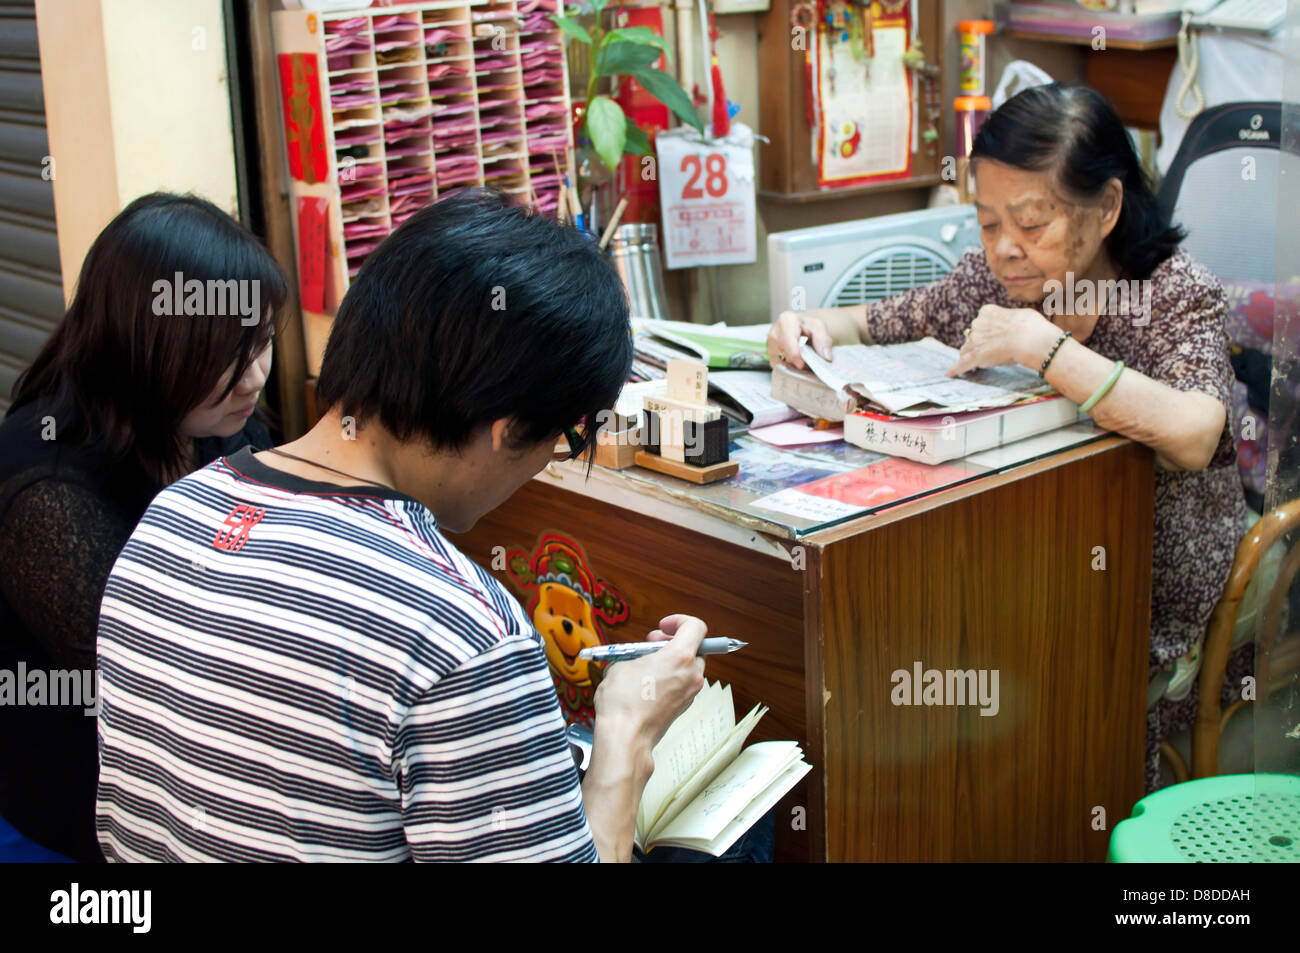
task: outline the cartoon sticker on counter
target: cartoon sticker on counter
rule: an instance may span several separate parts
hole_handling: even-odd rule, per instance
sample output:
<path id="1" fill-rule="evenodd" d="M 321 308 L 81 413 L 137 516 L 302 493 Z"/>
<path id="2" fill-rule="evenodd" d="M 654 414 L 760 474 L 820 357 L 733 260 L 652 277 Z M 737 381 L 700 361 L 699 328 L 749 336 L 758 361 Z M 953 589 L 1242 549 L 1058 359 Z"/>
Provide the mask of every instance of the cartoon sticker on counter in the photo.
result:
<path id="1" fill-rule="evenodd" d="M 583 648 L 606 644 L 606 628 L 627 621 L 629 612 L 626 600 L 618 589 L 596 578 L 580 545 L 558 533 L 543 534 L 531 556 L 523 549 L 511 549 L 506 556 L 509 575 L 519 591 L 530 595 L 526 608 L 544 642 L 545 653 L 567 723 L 592 724 L 594 718 L 594 696 L 601 677 L 601 667 L 577 656 Z"/>

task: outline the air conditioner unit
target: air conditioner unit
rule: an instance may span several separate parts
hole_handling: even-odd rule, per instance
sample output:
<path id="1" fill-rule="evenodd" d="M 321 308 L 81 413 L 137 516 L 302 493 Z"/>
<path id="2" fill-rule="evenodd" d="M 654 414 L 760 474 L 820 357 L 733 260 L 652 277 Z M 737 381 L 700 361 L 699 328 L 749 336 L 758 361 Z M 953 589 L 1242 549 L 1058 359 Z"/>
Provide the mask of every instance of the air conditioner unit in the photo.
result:
<path id="1" fill-rule="evenodd" d="M 880 216 L 862 220 L 768 234 L 770 300 L 773 322 L 781 311 L 846 306 L 886 298 L 918 286 L 934 282 L 950 272 L 963 253 L 980 244 L 975 209 L 969 204 Z"/>

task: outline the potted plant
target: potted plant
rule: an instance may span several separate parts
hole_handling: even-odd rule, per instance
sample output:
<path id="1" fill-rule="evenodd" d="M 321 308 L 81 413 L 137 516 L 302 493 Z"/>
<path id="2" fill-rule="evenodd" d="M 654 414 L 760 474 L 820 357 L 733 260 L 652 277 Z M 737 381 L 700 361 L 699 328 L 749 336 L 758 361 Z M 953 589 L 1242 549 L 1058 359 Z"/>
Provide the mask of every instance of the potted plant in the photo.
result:
<path id="1" fill-rule="evenodd" d="M 600 20 L 609 0 L 589 0 L 594 11 L 590 25 L 585 28 L 577 19 L 578 8 L 571 6 L 572 15 L 566 14 L 562 3 L 560 14 L 550 17 L 567 35 L 591 47 L 591 68 L 585 107 L 578 131 L 585 134 L 601 162 L 613 174 L 624 153 L 641 155 L 650 153 L 648 136 L 629 119 L 611 95 L 625 77 L 632 77 L 682 121 L 703 133 L 703 125 L 688 96 L 672 76 L 652 65 L 662 54 L 672 58 L 664 39 L 648 27 L 641 26 L 604 30 Z M 599 93 L 599 86 L 605 78 L 611 82 L 611 94 Z"/>

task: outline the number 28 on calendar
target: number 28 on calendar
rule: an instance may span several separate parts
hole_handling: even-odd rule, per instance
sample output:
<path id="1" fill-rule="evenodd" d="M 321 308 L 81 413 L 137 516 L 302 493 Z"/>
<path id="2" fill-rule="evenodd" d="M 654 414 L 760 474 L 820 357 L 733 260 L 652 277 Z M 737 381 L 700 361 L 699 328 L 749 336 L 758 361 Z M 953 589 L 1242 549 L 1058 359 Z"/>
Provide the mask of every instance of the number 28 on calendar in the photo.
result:
<path id="1" fill-rule="evenodd" d="M 752 150 L 728 146 L 702 149 L 698 144 L 672 143 L 679 155 L 665 156 L 664 137 L 660 137 L 660 188 L 667 268 L 754 262 L 756 242 L 754 184 Z"/>

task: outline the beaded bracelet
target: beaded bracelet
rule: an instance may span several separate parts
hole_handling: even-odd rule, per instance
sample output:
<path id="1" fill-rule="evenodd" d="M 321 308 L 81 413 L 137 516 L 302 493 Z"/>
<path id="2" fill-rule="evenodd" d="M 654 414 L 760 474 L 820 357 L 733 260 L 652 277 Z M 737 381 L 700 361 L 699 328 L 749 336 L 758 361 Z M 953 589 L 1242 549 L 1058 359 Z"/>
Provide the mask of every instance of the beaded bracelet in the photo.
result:
<path id="1" fill-rule="evenodd" d="M 1039 372 L 1040 378 L 1045 378 L 1045 373 L 1048 367 L 1058 350 L 1068 337 L 1072 337 L 1072 332 L 1066 330 L 1057 340 L 1042 364 Z"/>
<path id="2" fill-rule="evenodd" d="M 1119 377 L 1125 365 L 1122 360 L 1117 359 L 1108 378 L 1086 402 L 1080 406 L 1079 410 L 1087 414 L 1107 394 Z"/>

